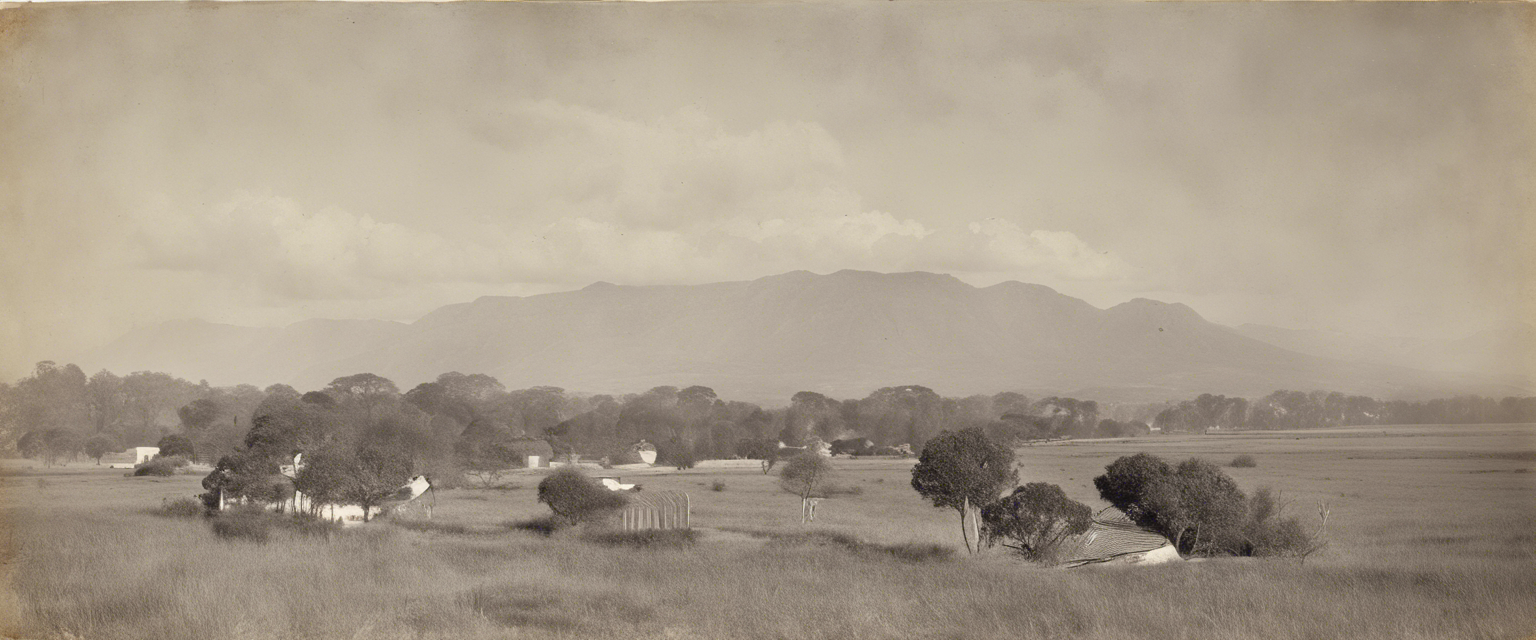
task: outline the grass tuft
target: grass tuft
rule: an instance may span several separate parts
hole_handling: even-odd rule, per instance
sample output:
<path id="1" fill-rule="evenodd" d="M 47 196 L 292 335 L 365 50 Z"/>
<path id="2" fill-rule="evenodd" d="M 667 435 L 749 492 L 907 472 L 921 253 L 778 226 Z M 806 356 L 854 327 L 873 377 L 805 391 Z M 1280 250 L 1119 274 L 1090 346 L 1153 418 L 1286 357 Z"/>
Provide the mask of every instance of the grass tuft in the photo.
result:
<path id="1" fill-rule="evenodd" d="M 607 530 L 589 531 L 580 536 L 582 541 L 603 546 L 651 549 L 680 549 L 694 546 L 698 539 L 696 532 L 690 529 L 671 529 L 667 530 L 648 530 L 626 531 Z"/>
<path id="2" fill-rule="evenodd" d="M 172 518 L 193 518 L 205 516 L 207 511 L 201 502 L 193 498 L 184 497 L 171 500 L 163 500 L 160 506 L 150 511 L 153 515 Z"/>

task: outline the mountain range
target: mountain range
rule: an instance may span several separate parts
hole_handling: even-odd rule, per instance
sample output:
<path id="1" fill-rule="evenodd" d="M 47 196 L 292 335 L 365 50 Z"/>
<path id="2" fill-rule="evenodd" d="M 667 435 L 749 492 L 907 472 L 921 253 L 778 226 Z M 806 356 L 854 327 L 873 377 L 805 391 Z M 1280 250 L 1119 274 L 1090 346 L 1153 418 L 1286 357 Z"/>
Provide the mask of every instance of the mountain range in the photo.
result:
<path id="1" fill-rule="evenodd" d="M 1103 310 L 1045 286 L 1012 282 L 977 288 L 944 274 L 844 271 L 823 275 L 800 271 L 741 282 L 670 286 L 622 286 L 600 282 L 576 291 L 520 297 L 488 297 L 440 308 L 411 323 L 364 320 L 310 320 L 279 328 L 257 328 L 179 320 L 136 330 L 75 360 L 88 370 L 157 370 L 218 385 L 288 383 L 302 390 L 317 388 L 336 377 L 359 372 L 379 373 L 406 389 L 448 371 L 491 374 L 511 389 L 548 384 L 579 392 L 627 393 L 664 385 L 713 387 L 722 397 L 782 405 L 795 392 L 811 389 L 834 397 L 862 397 L 878 387 L 918 383 L 950 396 L 1011 390 L 1034 394 L 1061 394 L 1107 401 L 1157 401 L 1207 392 L 1257 397 L 1277 389 L 1323 389 L 1391 398 L 1470 393 L 1505 395 L 1530 393 L 1520 349 L 1513 350 L 1515 368 L 1477 369 L 1472 351 L 1512 354 L 1502 335 L 1392 348 L 1347 337 L 1253 325 L 1232 328 L 1207 321 L 1189 306 L 1138 298 Z M 1436 354 L 1457 356 L 1439 371 L 1405 365 L 1432 362 Z"/>

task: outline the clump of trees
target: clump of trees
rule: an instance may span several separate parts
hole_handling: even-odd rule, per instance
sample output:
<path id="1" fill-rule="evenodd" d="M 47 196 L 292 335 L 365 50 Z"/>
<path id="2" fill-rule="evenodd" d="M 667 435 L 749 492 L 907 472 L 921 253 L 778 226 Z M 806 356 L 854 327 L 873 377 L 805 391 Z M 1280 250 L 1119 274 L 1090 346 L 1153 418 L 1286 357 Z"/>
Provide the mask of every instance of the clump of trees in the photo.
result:
<path id="1" fill-rule="evenodd" d="M 1195 457 L 1174 465 L 1156 456 L 1142 453 L 1117 459 L 1093 482 L 1101 497 L 1137 523 L 1167 537 L 1183 555 L 1204 556 L 1226 555 L 1307 557 L 1324 546 L 1327 506 L 1320 506 L 1321 523 L 1310 531 L 1298 519 L 1285 514 L 1287 504 L 1267 487 L 1247 496 L 1220 467 Z M 912 473 L 912 487 L 936 506 L 952 508 L 960 513 L 963 542 L 971 554 L 986 546 L 1002 545 L 1034 561 L 1055 562 L 1064 542 L 1090 529 L 1093 514 L 1087 506 L 1070 499 L 1059 486 L 1031 482 L 999 498 L 1000 491 L 1018 483 L 1011 450 L 990 439 L 981 428 L 942 433 L 929 441 Z"/>
<path id="2" fill-rule="evenodd" d="M 1199 432 L 1218 429 L 1274 430 L 1383 424 L 1467 424 L 1536 422 L 1536 397 L 1507 397 L 1500 399 L 1468 395 L 1419 402 L 1378 400 L 1371 397 L 1324 391 L 1303 391 L 1278 390 L 1254 401 L 1246 398 L 1207 394 L 1169 406 L 1156 414 L 1152 424 L 1165 432 Z"/>
<path id="3" fill-rule="evenodd" d="M 1285 505 L 1268 489 L 1260 489 L 1250 499 L 1219 466 L 1194 457 L 1174 465 L 1156 456 L 1142 453 L 1115 460 L 1093 481 L 1102 498 L 1128 515 L 1132 520 L 1169 538 L 1181 554 L 1199 556 L 1235 555 L 1244 556 L 1284 555 L 1304 558 L 1323 547 L 1321 525 L 1314 531 L 1307 531 L 1298 519 L 1284 515 Z"/>
<path id="4" fill-rule="evenodd" d="M 348 504 L 362 507 L 365 521 L 371 518 L 372 510 L 396 493 L 412 477 L 413 467 L 411 458 L 401 450 L 369 443 L 356 450 L 341 444 L 325 447 L 306 457 L 293 482 L 294 489 L 303 492 L 315 504 Z"/>

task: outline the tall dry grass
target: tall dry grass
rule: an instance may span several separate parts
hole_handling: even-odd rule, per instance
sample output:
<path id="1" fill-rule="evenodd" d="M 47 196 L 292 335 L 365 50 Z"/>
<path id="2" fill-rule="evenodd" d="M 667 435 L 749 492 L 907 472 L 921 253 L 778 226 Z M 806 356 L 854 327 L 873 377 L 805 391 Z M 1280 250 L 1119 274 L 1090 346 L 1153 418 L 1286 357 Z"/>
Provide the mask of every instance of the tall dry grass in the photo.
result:
<path id="1" fill-rule="evenodd" d="M 638 550 L 590 544 L 575 534 L 544 537 L 514 531 L 466 533 L 408 529 L 383 523 L 321 539 L 277 531 L 267 544 L 220 541 L 202 521 L 158 518 L 131 512 L 100 514 L 63 510 L 36 514 L 17 525 L 8 601 L 14 609 L 2 632 L 15 637 L 156 638 L 165 640 L 223 638 L 477 638 L 527 636 L 757 638 L 1013 637 L 1018 638 L 1518 638 L 1536 629 L 1536 568 L 1529 560 L 1436 562 L 1431 557 L 1411 558 L 1396 566 L 1298 564 L 1286 561 L 1208 562 L 1149 568 L 1061 571 L 980 558 L 914 563 L 889 555 L 860 553 L 840 545 L 714 545 Z"/>
<path id="2" fill-rule="evenodd" d="M 276 528 L 266 544 L 216 538 L 202 519 L 153 516 L 160 501 L 197 493 L 197 478 L 124 478 L 120 473 L 68 468 L 0 478 L 0 635 L 28 638 L 500 638 L 504 637 L 717 638 L 1528 638 L 1536 634 L 1536 477 L 1528 460 L 1486 455 L 1533 448 L 1525 432 L 1477 438 L 1433 435 L 1420 430 L 1398 437 L 1295 436 L 1169 439 L 1026 448 L 1022 476 L 1079 491 L 1108 461 L 1128 450 L 1228 459 L 1238 451 L 1260 454 L 1262 466 L 1232 471 L 1246 488 L 1268 483 L 1287 491 L 1300 509 L 1316 500 L 1332 501 L 1331 547 L 1304 565 L 1284 560 L 1229 560 L 1146 568 L 1049 570 L 1005 560 L 902 552 L 959 543 L 953 514 L 927 506 L 906 485 L 907 466 L 891 461 L 838 461 L 844 479 L 864 488 L 863 495 L 828 499 L 811 534 L 799 522 L 798 500 L 778 491 L 770 475 L 703 468 L 644 476 L 647 490 L 686 489 L 695 497 L 695 523 L 732 532 L 706 531 L 695 545 L 616 547 L 586 541 L 578 530 L 539 536 L 505 524 L 547 513 L 529 491 L 441 491 L 430 523 L 376 523 L 324 538 Z M 730 483 L 726 493 L 707 489 L 721 478 Z"/>

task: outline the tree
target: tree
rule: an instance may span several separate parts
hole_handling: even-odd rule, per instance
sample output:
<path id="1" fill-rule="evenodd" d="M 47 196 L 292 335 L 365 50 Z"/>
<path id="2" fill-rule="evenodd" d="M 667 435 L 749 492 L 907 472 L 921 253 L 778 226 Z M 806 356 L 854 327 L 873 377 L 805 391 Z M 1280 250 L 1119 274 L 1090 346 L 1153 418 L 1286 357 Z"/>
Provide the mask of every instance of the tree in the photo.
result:
<path id="1" fill-rule="evenodd" d="M 192 383 L 160 372 L 139 371 L 129 374 L 121 380 L 127 414 L 134 419 L 126 425 L 128 432 L 124 435 L 128 445 L 145 445 L 158 439 L 163 433 L 162 426 L 170 423 L 163 418 L 188 402 L 189 398 L 196 390 Z"/>
<path id="2" fill-rule="evenodd" d="M 672 438 L 657 444 L 657 453 L 656 464 L 673 466 L 680 470 L 690 469 L 696 464 L 695 455 L 689 443 L 679 438 Z"/>
<path id="3" fill-rule="evenodd" d="M 372 518 L 372 510 L 396 493 L 410 478 L 412 471 L 411 460 L 403 452 L 371 447 L 353 451 L 340 446 L 331 446 L 305 456 L 303 466 L 294 482 L 294 487 L 307 495 L 317 504 L 353 504 L 363 508 L 365 522 Z"/>
<path id="4" fill-rule="evenodd" d="M 800 496 L 802 500 L 802 524 L 814 520 L 814 499 L 826 497 L 826 486 L 834 470 L 831 461 L 814 452 L 808 451 L 796 455 L 788 460 L 780 473 L 780 486 L 784 491 Z"/>
<path id="5" fill-rule="evenodd" d="M 435 383 L 441 386 L 450 396 L 463 400 L 479 402 L 486 402 L 506 391 L 501 382 L 486 374 L 473 374 L 467 375 L 457 372 L 448 372 L 438 376 Z"/>
<path id="6" fill-rule="evenodd" d="M 83 449 L 84 443 L 77 433 L 67 429 L 55 428 L 39 431 L 32 431 L 23 435 L 17 442 L 17 448 L 25 458 L 41 458 L 45 466 L 52 466 L 59 458 L 67 455 L 72 457 Z"/>
<path id="7" fill-rule="evenodd" d="M 980 428 L 969 428 L 958 431 L 944 431 L 927 442 L 912 473 L 912 486 L 922 496 L 932 501 L 935 507 L 957 509 L 961 518 L 962 537 L 968 552 L 975 553 L 978 547 L 972 541 L 980 536 L 974 510 L 995 500 L 1002 489 L 1017 482 L 1017 473 L 1013 466 L 1013 451 L 989 440 Z"/>
<path id="8" fill-rule="evenodd" d="M 981 508 L 984 535 L 989 544 L 998 542 L 1033 561 L 1049 561 L 1058 549 L 1058 545 L 1067 538 L 1087 531 L 1092 522 L 1092 512 L 1088 506 L 1070 499 L 1059 486 L 1046 483 L 1031 483 L 1015 489 L 1010 495 Z"/>
<path id="9" fill-rule="evenodd" d="M 185 436 L 177 434 L 171 434 L 160 439 L 156 446 L 159 448 L 159 456 L 166 457 L 178 456 L 190 459 L 195 458 L 195 449 L 191 440 Z"/>
<path id="10" fill-rule="evenodd" d="M 122 380 L 109 371 L 103 370 L 93 375 L 88 381 L 86 391 L 90 408 L 91 418 L 95 428 L 98 433 L 116 428 L 122 420 L 126 401 L 122 387 Z"/>
<path id="11" fill-rule="evenodd" d="M 21 455 L 28 460 L 42 456 L 46 444 L 43 431 L 29 431 L 20 436 L 16 443 L 16 448 Z"/>
<path id="12" fill-rule="evenodd" d="M 1149 487 L 1156 481 L 1172 475 L 1173 469 L 1167 462 L 1156 456 L 1144 453 L 1139 453 L 1132 456 L 1122 457 L 1107 465 L 1105 474 L 1096 477 L 1093 482 L 1102 499 L 1124 512 L 1134 521 L 1145 522 L 1151 516 L 1147 513 L 1144 498 Z"/>
<path id="13" fill-rule="evenodd" d="M 335 398 L 328 394 L 322 391 L 311 391 L 303 394 L 300 398 L 301 402 L 325 408 L 333 407 L 337 404 Z"/>
<path id="14" fill-rule="evenodd" d="M 276 459 L 248 451 L 240 451 L 219 459 L 210 473 L 202 481 L 202 486 L 207 492 L 201 496 L 205 506 L 210 509 L 218 509 L 220 497 L 226 500 L 247 500 L 259 503 L 279 502 L 292 495 L 293 485 L 279 473 L 279 464 Z"/>
<path id="15" fill-rule="evenodd" d="M 578 470 L 566 467 L 544 478 L 538 485 L 538 502 L 548 505 L 556 518 L 570 524 L 596 522 L 627 505 L 627 497 L 622 493 L 611 491 L 593 482 Z"/>
<path id="16" fill-rule="evenodd" d="M 218 402 L 209 398 L 200 398 L 178 409 L 178 416 L 184 429 L 193 432 L 203 431 L 212 425 L 221 413 L 221 408 Z"/>
<path id="17" fill-rule="evenodd" d="M 335 379 L 323 389 L 327 394 L 337 398 L 343 404 L 354 402 L 359 404 L 365 408 L 369 419 L 373 418 L 375 408 L 384 401 L 401 395 L 394 382 L 372 373 L 360 373 Z"/>
<path id="18" fill-rule="evenodd" d="M 114 452 L 118 450 L 118 445 L 115 440 L 108 436 L 103 434 L 99 434 L 88 438 L 84 444 L 84 448 L 87 455 L 95 460 L 98 465 L 106 454 Z"/>
<path id="19" fill-rule="evenodd" d="M 778 442 L 771 439 L 742 439 L 737 442 L 735 453 L 743 459 L 755 459 L 760 460 L 763 473 L 767 475 L 776 464 L 778 460 Z"/>

